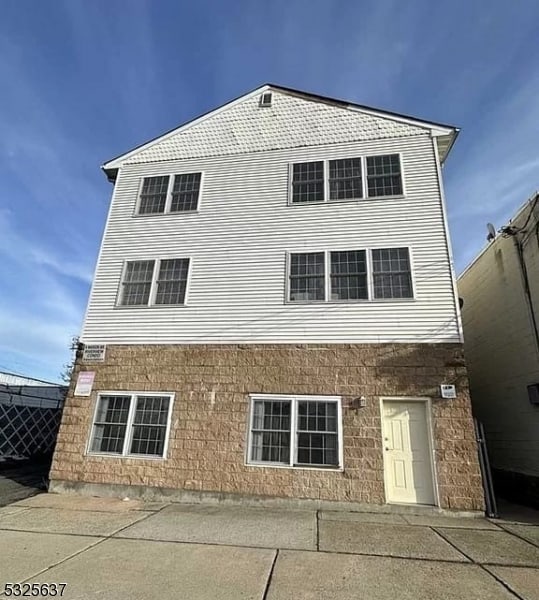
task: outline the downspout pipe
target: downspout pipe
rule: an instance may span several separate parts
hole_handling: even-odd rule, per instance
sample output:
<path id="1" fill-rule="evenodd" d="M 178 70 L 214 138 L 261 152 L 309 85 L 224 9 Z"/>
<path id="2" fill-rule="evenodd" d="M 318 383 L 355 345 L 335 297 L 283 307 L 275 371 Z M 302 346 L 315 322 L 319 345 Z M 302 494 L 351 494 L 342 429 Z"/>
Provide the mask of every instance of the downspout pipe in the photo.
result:
<path id="1" fill-rule="evenodd" d="M 516 249 L 519 261 L 523 282 L 526 300 L 530 315 L 537 351 L 539 355 L 539 330 L 533 304 L 527 268 L 525 260 L 523 244 L 521 240 L 515 235 L 513 239 Z"/>

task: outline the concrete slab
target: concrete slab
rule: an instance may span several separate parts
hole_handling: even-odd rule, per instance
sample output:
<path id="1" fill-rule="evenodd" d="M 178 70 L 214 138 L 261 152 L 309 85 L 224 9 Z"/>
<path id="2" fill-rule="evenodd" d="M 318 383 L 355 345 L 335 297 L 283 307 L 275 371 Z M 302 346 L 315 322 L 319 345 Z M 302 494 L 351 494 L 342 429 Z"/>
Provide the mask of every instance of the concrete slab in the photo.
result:
<path id="1" fill-rule="evenodd" d="M 98 542 L 97 538 L 82 537 L 70 535 L 40 535 L 31 533 L 0 530 L 0 549 L 2 547 L 0 565 L 0 591 L 3 591 L 5 582 L 17 582 L 26 579 L 88 547 Z M 47 577 L 46 581 L 53 581 Z"/>
<path id="2" fill-rule="evenodd" d="M 436 529 L 453 544 L 476 562 L 506 565 L 518 565 L 539 567 L 539 549 L 531 544 L 502 531 L 488 531 L 441 528 Z"/>
<path id="3" fill-rule="evenodd" d="M 77 510 L 115 512 L 125 512 L 131 510 L 153 510 L 147 509 L 142 501 L 134 500 L 129 500 L 125 501 L 118 498 L 109 498 L 69 495 L 65 495 L 45 493 L 22 500 L 15 505 L 37 508 L 57 508 L 65 510 Z M 158 505 L 162 508 L 163 504 Z"/>
<path id="4" fill-rule="evenodd" d="M 539 569 L 535 569 L 522 567 L 492 567 L 488 566 L 487 570 L 499 577 L 507 586 L 525 600 L 539 600 Z"/>
<path id="5" fill-rule="evenodd" d="M 138 511 L 119 513 L 93 512 L 85 511 L 65 510 L 54 508 L 28 508 L 21 512 L 5 516 L 0 519 L 0 529 L 53 533 L 72 534 L 98 536 L 108 536 L 122 528 L 144 518 L 151 513 L 145 513 Z"/>
<path id="6" fill-rule="evenodd" d="M 67 582 L 65 597 L 74 600 L 86 600 L 90 598 L 110 599 L 127 598 L 131 600 L 175 600 L 179 598 L 193 600 L 262 600 L 275 552 L 271 550 L 238 548 L 132 540 L 110 539 L 47 572 L 46 580 Z"/>
<path id="7" fill-rule="evenodd" d="M 386 523 L 407 525 L 407 524 L 403 516 L 394 514 L 374 513 L 346 512 L 336 511 L 319 511 L 319 520 L 338 521 L 367 522 L 368 523 Z"/>
<path id="8" fill-rule="evenodd" d="M 448 543 L 430 529 L 416 526 L 328 521 L 319 521 L 319 549 L 325 551 L 376 555 L 383 556 L 394 556 L 408 558 L 425 558 L 452 561 L 468 562 L 466 558 L 458 552 Z"/>
<path id="9" fill-rule="evenodd" d="M 118 537 L 151 539 L 155 540 L 193 542 L 271 548 L 316 549 L 316 516 L 315 512 L 277 510 L 234 507 L 215 507 L 199 505 L 179 505 L 170 506 L 139 523 L 121 532 Z"/>
<path id="10" fill-rule="evenodd" d="M 538 546 L 539 546 L 539 526 L 528 525 L 518 524 L 503 524 L 503 528 L 508 531 L 516 534 L 526 539 L 530 542 Z"/>
<path id="11" fill-rule="evenodd" d="M 26 510 L 26 507 L 11 505 L 9 505 L 4 507 L 0 507 L 0 519 L 4 516 L 18 513 L 23 511 Z"/>
<path id="12" fill-rule="evenodd" d="M 404 518 L 410 525 L 416 525 L 436 527 L 461 528 L 474 529 L 483 529 L 500 531 L 500 528 L 486 519 L 480 518 L 465 518 L 438 516 L 419 516 L 405 515 Z"/>
<path id="13" fill-rule="evenodd" d="M 514 600 L 514 596 L 479 566 L 467 564 L 455 564 L 392 558 L 284 551 L 279 553 L 273 573 L 267 600 L 316 600 L 321 599 L 344 600 L 460 600 L 464 599 L 483 600 Z"/>

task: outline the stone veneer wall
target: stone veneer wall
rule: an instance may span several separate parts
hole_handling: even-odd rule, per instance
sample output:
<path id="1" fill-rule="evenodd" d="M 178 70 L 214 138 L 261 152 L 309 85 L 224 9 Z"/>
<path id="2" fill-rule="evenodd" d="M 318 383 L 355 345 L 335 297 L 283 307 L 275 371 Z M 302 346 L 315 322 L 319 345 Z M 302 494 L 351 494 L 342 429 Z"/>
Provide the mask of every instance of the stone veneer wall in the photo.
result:
<path id="1" fill-rule="evenodd" d="M 78 357 L 64 411 L 50 477 L 54 481 L 138 485 L 201 491 L 381 504 L 385 502 L 379 396 L 427 396 L 432 398 L 436 462 L 441 507 L 466 510 L 483 509 L 483 497 L 466 375 L 461 344 L 282 345 L 152 345 L 108 346 L 104 363 L 85 363 Z M 249 393 L 343 395 L 344 472 L 244 466 L 247 430 Z M 176 392 L 167 460 L 154 460 L 85 456 L 85 450 L 98 391 L 120 391 Z M 92 397 L 73 397 L 74 383 L 80 370 L 96 371 Z M 459 392 L 456 400 L 439 400 L 439 383 L 455 383 Z M 368 399 L 366 408 L 354 408 L 351 400 L 362 395 Z"/>

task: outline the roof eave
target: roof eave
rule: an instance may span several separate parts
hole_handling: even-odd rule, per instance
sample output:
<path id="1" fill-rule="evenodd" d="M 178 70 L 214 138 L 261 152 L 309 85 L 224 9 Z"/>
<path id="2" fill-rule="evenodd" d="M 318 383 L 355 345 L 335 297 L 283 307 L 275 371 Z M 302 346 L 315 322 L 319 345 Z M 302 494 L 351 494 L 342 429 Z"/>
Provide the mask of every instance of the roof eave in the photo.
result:
<path id="1" fill-rule="evenodd" d="M 116 181 L 117 176 L 119 168 L 118 167 L 114 168 L 109 168 L 105 165 L 108 163 L 105 164 L 100 167 L 105 174 L 109 182 L 114 184 Z"/>
<path id="2" fill-rule="evenodd" d="M 437 142 L 439 159 L 442 166 L 449 155 L 453 147 L 460 132 L 460 128 L 453 128 L 449 133 L 437 135 L 436 138 Z"/>

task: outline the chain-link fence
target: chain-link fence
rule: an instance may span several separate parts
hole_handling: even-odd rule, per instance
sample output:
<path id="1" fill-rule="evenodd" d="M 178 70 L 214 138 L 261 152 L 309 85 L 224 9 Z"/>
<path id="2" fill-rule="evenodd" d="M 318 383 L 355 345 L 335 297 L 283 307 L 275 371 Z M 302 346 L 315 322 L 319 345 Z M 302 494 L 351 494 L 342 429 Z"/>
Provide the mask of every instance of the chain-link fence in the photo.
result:
<path id="1" fill-rule="evenodd" d="M 0 384 L 0 458 L 13 457 L 29 457 L 48 454 L 53 451 L 60 423 L 66 388 L 62 386 L 16 385 L 6 385 Z"/>

